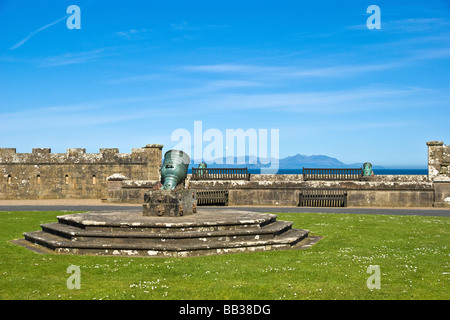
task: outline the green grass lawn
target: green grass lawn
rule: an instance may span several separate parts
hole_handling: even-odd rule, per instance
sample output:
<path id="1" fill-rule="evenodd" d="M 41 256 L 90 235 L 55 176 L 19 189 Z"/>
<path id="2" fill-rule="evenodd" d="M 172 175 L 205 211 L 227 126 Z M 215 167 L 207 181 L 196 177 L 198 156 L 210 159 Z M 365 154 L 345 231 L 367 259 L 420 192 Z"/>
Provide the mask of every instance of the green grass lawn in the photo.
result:
<path id="1" fill-rule="evenodd" d="M 0 299 L 250 299 L 254 300 L 303 299 L 450 299 L 450 218 L 440 217 L 302 213 L 292 213 L 278 214 L 278 220 L 295 221 L 294 228 L 310 229 L 312 234 L 325 237 L 310 249 L 236 254 L 187 258 L 140 258 L 38 254 L 8 241 L 22 237 L 22 232 L 39 230 L 41 223 L 57 221 L 55 217 L 68 212 L 0 212 L 1 233 L 0 238 Z M 71 265 L 79 266 L 81 273 L 81 289 L 67 289 L 67 268 Z M 366 282 L 371 275 L 366 269 L 371 265 L 379 265 L 381 289 L 368 289 Z"/>

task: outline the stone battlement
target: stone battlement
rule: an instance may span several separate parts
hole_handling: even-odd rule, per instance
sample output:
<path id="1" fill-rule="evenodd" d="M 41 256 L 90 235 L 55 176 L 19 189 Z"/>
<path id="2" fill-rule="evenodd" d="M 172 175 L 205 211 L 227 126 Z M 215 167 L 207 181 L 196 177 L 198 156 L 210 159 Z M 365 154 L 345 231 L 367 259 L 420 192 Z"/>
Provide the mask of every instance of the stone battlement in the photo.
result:
<path id="1" fill-rule="evenodd" d="M 118 148 L 100 148 L 98 153 L 86 153 L 86 148 L 68 148 L 65 153 L 52 153 L 50 148 L 33 148 L 31 153 L 17 153 L 15 148 L 0 148 L 0 199 L 26 199 L 97 198 L 107 198 L 107 177 L 116 174 L 122 174 L 130 179 L 143 180 L 159 180 L 163 145 L 150 144 L 142 148 L 133 148 L 131 153 L 120 153 Z"/>
<path id="2" fill-rule="evenodd" d="M 0 148 L 0 164 L 48 164 L 53 163 L 57 164 L 70 163 L 121 163 L 125 162 L 144 163 L 148 162 L 148 157 L 152 155 L 159 155 L 163 146 L 161 145 L 148 145 L 143 148 L 133 148 L 131 153 L 119 153 L 119 148 L 100 148 L 98 153 L 86 153 L 86 148 L 68 148 L 65 153 L 51 153 L 51 148 L 33 148 L 31 153 L 17 153 L 15 148 Z"/>

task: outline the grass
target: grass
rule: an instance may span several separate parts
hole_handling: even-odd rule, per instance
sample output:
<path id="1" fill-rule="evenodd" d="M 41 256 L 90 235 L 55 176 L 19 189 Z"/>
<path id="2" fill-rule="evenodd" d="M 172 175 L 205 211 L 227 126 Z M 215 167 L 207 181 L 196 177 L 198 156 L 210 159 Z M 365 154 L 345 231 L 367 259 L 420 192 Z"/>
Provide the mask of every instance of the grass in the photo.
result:
<path id="1" fill-rule="evenodd" d="M 308 250 L 296 250 L 247 253 L 187 258 L 144 258 L 81 256 L 46 254 L 38 254 L 8 241 L 21 238 L 23 232 L 39 230 L 39 224 L 54 221 L 61 212 L 0 212 L 1 233 L 0 238 L 0 299 L 203 299 L 270 300 L 291 299 L 425 299 L 450 299 L 450 218 L 441 217 L 303 213 L 279 213 L 277 219 L 294 221 L 294 227 L 308 229 L 315 235 L 325 236 L 322 240 Z M 81 273 L 81 289 L 67 289 L 67 280 L 69 276 L 66 269 L 71 265 L 79 265 Z M 368 289 L 366 282 L 371 275 L 366 269 L 371 265 L 378 265 L 380 269 L 381 289 Z"/>

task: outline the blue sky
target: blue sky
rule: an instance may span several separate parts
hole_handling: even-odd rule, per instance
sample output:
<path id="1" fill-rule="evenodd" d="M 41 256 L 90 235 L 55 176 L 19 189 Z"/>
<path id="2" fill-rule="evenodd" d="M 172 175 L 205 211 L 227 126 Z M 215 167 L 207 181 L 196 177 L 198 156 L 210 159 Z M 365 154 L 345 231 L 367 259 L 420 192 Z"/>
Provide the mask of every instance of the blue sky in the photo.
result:
<path id="1" fill-rule="evenodd" d="M 16 147 L 18 152 L 29 152 L 36 147 L 51 147 L 53 152 L 65 152 L 66 148 L 81 147 L 96 153 L 100 147 L 118 147 L 122 153 L 150 143 L 164 144 L 164 152 L 177 144 L 170 138 L 175 129 L 183 128 L 193 132 L 194 121 L 202 121 L 203 130 L 217 129 L 225 133 L 225 129 L 279 129 L 279 156 L 284 157 L 296 154 L 333 156 L 346 163 L 369 162 L 387 167 L 427 167 L 426 140 L 450 141 L 450 3 L 446 1 L 252 1 L 248 0 L 180 1 L 92 1 L 73 0 L 43 1 L 0 0 L 0 147 Z M 77 4 L 81 10 L 81 29 L 68 29 L 66 8 Z M 368 30 L 366 22 L 370 15 L 366 10 L 369 5 L 377 5 L 381 11 L 381 29 Z"/>

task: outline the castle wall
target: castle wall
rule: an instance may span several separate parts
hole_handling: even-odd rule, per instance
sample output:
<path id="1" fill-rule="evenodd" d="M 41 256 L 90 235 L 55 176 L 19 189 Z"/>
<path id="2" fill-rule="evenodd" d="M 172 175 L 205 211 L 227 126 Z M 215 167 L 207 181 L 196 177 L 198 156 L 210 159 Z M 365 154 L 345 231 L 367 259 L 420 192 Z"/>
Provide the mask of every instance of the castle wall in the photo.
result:
<path id="1" fill-rule="evenodd" d="M 99 153 L 86 153 L 86 149 L 78 148 L 69 148 L 66 153 L 51 153 L 51 148 L 34 148 L 31 153 L 17 153 L 15 148 L 0 148 L 0 199 L 50 199 L 73 198 L 98 199 L 107 197 L 107 178 L 114 174 L 119 173 L 130 179 L 150 180 L 159 179 L 161 160 L 162 145 L 148 145 L 143 148 L 134 148 L 131 153 L 119 153 L 118 148 L 102 148 Z"/>
<path id="2" fill-rule="evenodd" d="M 268 175 L 252 174 L 249 181 L 233 180 L 189 181 L 190 175 L 188 175 L 187 183 L 191 189 L 228 189 L 229 193 L 228 204 L 232 206 L 250 206 L 254 205 L 265 206 L 298 206 L 300 191 L 306 188 L 346 188 L 348 193 L 348 206 L 408 207 L 432 207 L 434 197 L 434 186 L 425 175 L 385 175 L 373 176 L 364 181 L 303 181 L 303 175 Z M 119 202 L 142 203 L 144 193 L 156 186 L 159 181 L 138 181 L 125 180 L 121 181 L 111 181 L 109 185 L 109 192 L 108 201 L 113 202 Z"/>

